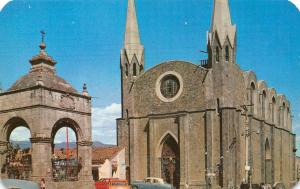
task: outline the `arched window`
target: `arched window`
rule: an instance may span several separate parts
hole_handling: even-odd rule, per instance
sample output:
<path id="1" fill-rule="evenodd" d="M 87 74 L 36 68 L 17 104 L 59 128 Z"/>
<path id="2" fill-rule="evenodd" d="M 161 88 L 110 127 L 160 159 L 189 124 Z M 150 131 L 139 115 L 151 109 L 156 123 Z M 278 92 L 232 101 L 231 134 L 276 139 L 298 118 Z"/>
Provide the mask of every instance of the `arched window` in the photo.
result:
<path id="1" fill-rule="evenodd" d="M 220 47 L 216 47 L 216 60 L 218 63 L 220 59 L 219 48 Z"/>
<path id="2" fill-rule="evenodd" d="M 266 139 L 265 146 L 265 183 L 269 184 L 272 183 L 272 161 L 271 150 L 270 146 L 269 141 L 270 140 Z"/>
<path id="3" fill-rule="evenodd" d="M 228 61 L 229 61 L 230 57 L 230 54 L 228 44 L 225 48 L 225 60 Z"/>
<path id="4" fill-rule="evenodd" d="M 128 75 L 128 64 L 125 64 L 125 73 L 127 77 Z"/>
<path id="5" fill-rule="evenodd" d="M 137 75 L 137 71 L 136 64 L 135 62 L 133 65 L 133 76 L 136 76 Z"/>
<path id="6" fill-rule="evenodd" d="M 273 124 L 275 121 L 275 109 L 276 101 L 274 96 L 272 99 L 271 113 L 272 119 Z"/>
<path id="7" fill-rule="evenodd" d="M 285 119 L 286 115 L 286 105 L 287 104 L 283 103 L 282 110 L 281 109 L 282 121 L 282 127 L 285 127 L 286 125 L 286 117 Z"/>
<path id="8" fill-rule="evenodd" d="M 255 107 L 255 85 L 252 81 L 250 89 L 250 100 L 251 110 L 253 111 L 251 111 L 253 114 Z"/>
<path id="9" fill-rule="evenodd" d="M 266 103 L 266 93 L 267 92 L 263 91 L 262 96 L 262 117 L 265 118 L 266 112 L 266 107 L 265 109 Z"/>

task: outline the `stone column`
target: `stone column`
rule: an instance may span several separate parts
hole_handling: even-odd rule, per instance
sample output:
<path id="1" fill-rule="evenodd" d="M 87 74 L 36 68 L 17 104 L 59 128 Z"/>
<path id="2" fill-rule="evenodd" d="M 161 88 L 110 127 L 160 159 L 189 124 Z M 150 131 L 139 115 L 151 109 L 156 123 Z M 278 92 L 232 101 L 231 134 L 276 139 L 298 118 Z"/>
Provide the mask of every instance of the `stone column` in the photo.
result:
<path id="1" fill-rule="evenodd" d="M 7 172 L 6 174 L 7 169 L 6 167 L 6 171 L 2 173 L 2 171 L 5 171 L 1 169 L 3 169 L 6 162 L 6 158 L 7 152 L 6 154 L 7 146 L 8 142 L 6 141 L 0 141 L 0 167 L 1 173 L 0 178 L 5 179 L 3 178 L 7 178 Z"/>
<path id="2" fill-rule="evenodd" d="M 189 187 L 189 174 L 188 176 L 189 169 L 188 171 L 189 159 L 189 116 L 187 115 L 180 117 L 179 124 L 179 137 L 180 157 L 180 189 L 184 189 Z"/>
<path id="3" fill-rule="evenodd" d="M 92 175 L 92 142 L 90 141 L 79 141 L 81 142 L 77 142 L 78 148 L 78 159 L 81 166 L 81 168 L 78 177 L 78 183 L 77 187 L 79 188 L 92 189 L 94 188 L 94 183 Z"/>
<path id="4" fill-rule="evenodd" d="M 52 181 L 52 169 L 51 156 L 52 158 L 51 149 L 51 138 L 43 137 L 34 137 L 30 139 L 32 145 L 31 149 L 32 163 L 32 171 L 31 180 L 32 180 L 38 183 L 40 182 L 41 178 L 45 178 L 46 182 Z"/>
<path id="5" fill-rule="evenodd" d="M 159 178 L 159 175 L 157 175 L 157 171 L 156 171 L 158 167 L 158 161 L 159 161 L 158 157 L 157 157 L 155 152 L 156 152 L 154 139 L 155 137 L 155 132 L 154 128 L 155 126 L 153 118 L 152 120 L 149 120 L 149 124 L 148 143 L 149 152 L 148 163 L 148 167 L 150 175 L 147 176 L 158 176 Z"/>

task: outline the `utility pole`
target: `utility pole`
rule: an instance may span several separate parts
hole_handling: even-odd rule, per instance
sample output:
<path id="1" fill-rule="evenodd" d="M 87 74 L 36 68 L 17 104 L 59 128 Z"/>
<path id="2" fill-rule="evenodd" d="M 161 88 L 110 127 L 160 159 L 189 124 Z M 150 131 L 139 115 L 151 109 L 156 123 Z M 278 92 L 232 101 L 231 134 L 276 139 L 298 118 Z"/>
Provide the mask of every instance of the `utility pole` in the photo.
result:
<path id="1" fill-rule="evenodd" d="M 249 139 L 252 133 L 260 134 L 260 131 L 252 131 L 250 130 L 249 121 L 249 116 L 247 105 L 244 105 L 242 106 L 241 106 L 244 111 L 245 115 L 245 129 L 243 135 L 242 133 L 242 137 L 244 134 L 245 138 L 245 151 L 246 149 L 245 156 L 245 180 L 249 185 L 250 189 L 252 189 L 252 168 L 249 164 Z M 249 106 L 253 106 L 252 104 L 250 105 L 248 105 Z"/>

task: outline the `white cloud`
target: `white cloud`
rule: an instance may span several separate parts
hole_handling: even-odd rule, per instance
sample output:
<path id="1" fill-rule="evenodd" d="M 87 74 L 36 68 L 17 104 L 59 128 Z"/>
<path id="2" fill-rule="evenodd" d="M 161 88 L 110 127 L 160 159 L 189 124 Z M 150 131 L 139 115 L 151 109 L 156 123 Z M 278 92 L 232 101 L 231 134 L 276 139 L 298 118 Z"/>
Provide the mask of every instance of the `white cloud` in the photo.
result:
<path id="1" fill-rule="evenodd" d="M 5 6 L 7 4 L 11 1 L 13 0 L 0 0 L 0 13 Z"/>
<path id="2" fill-rule="evenodd" d="M 119 118 L 121 115 L 121 104 L 114 103 L 106 107 L 96 107 L 92 108 L 92 129 L 93 141 L 100 141 L 104 143 L 111 144 L 116 144 L 116 118 Z"/>

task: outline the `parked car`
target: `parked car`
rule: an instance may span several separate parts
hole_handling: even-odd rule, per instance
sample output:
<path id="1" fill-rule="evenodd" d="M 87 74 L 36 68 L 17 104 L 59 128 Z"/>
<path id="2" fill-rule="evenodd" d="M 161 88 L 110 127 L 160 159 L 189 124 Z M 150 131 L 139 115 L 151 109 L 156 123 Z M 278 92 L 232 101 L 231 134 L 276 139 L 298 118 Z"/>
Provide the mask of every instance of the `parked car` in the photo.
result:
<path id="1" fill-rule="evenodd" d="M 1 179 L 0 182 L 0 188 L 2 188 L 2 186 L 3 186 L 8 189 L 39 189 L 40 187 L 37 183 L 29 181 L 14 179 Z"/>
<path id="2" fill-rule="evenodd" d="M 96 189 L 130 189 L 130 185 L 129 187 L 127 180 L 124 180 L 116 178 L 102 178 L 104 179 L 100 179 L 100 180 L 95 182 L 95 185 Z"/>
<path id="3" fill-rule="evenodd" d="M 172 185 L 169 184 L 164 182 L 163 179 L 159 178 L 152 177 L 148 177 L 141 181 L 135 181 L 131 183 L 132 189 L 171 189 L 173 188 Z"/>

